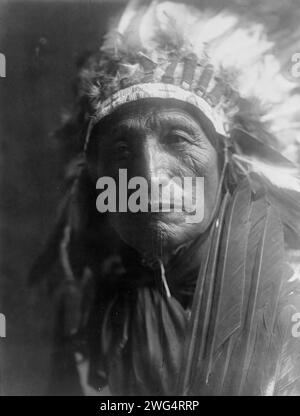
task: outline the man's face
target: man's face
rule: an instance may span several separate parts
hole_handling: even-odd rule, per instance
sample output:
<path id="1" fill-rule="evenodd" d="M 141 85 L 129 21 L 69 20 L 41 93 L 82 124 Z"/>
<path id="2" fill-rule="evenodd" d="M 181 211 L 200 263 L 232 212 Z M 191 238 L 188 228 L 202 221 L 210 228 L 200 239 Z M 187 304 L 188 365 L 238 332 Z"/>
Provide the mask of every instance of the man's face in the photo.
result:
<path id="1" fill-rule="evenodd" d="M 200 222 L 192 223 L 188 219 L 192 212 L 150 212 L 117 212 L 108 214 L 112 225 L 119 234 L 122 239 L 145 255 L 153 256 L 157 250 L 170 250 L 204 232 L 210 224 L 216 203 L 219 180 L 219 173 L 217 152 L 204 132 L 196 118 L 178 104 L 154 103 L 147 101 L 128 104 L 117 111 L 104 122 L 99 123 L 94 129 L 91 139 L 90 162 L 91 171 L 95 180 L 104 176 L 113 177 L 118 185 L 119 169 L 127 169 L 128 182 L 133 177 L 144 177 L 149 185 L 149 200 L 150 198 L 151 180 L 158 181 L 164 186 L 173 178 L 188 178 L 204 177 L 204 183 L 204 214 Z"/>

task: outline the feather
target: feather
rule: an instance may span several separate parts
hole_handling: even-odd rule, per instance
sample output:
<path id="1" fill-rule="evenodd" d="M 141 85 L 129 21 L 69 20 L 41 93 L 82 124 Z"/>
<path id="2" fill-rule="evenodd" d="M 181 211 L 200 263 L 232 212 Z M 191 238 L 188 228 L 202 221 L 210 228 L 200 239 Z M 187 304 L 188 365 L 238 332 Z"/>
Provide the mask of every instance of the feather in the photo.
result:
<path id="1" fill-rule="evenodd" d="M 293 191 L 300 193 L 300 183 L 299 170 L 296 166 L 292 167 L 282 167 L 263 162 L 261 159 L 256 159 L 245 156 L 238 155 L 234 155 L 233 158 L 234 159 L 245 164 L 246 166 L 250 167 L 250 171 L 258 174 L 263 176 L 271 183 L 278 188 L 285 189 Z"/>
<path id="2" fill-rule="evenodd" d="M 269 178 L 261 174 L 255 176 L 252 172 L 251 177 L 251 182 L 255 190 L 263 186 L 266 191 L 268 200 L 277 210 L 284 227 L 285 242 L 289 248 L 299 249 L 300 239 L 300 212 L 299 208 L 300 204 L 300 192 L 296 192 L 296 190 L 292 189 L 281 188 L 268 179 Z"/>
<path id="3" fill-rule="evenodd" d="M 282 155 L 276 148 L 276 144 L 273 137 L 267 137 L 263 138 L 261 134 L 258 136 L 243 129 L 244 128 L 239 127 L 232 130 L 231 138 L 234 144 L 236 152 L 238 156 L 244 156 L 250 158 L 249 163 L 258 159 L 267 164 L 270 164 L 278 167 L 297 169 L 294 163 Z"/>
<path id="4" fill-rule="evenodd" d="M 287 270 L 285 262 L 284 243 L 282 225 L 276 210 L 268 201 L 264 191 L 250 192 L 250 185 L 245 181 L 237 189 L 228 202 L 228 195 L 222 205 L 224 225 L 220 227 L 217 233 L 215 229 L 206 252 L 206 259 L 199 274 L 186 341 L 182 370 L 183 374 L 180 380 L 178 392 L 185 395 L 208 395 L 212 394 L 231 395 L 266 395 L 275 390 L 279 391 L 278 373 L 285 373 L 276 369 L 277 360 L 287 363 L 285 358 L 291 352 L 286 341 L 275 343 L 274 332 L 280 340 L 287 337 L 276 331 L 278 323 L 285 307 L 283 300 L 282 282 L 287 280 Z M 296 383 L 295 370 L 289 380 Z M 295 347 L 291 348 L 295 357 Z"/>
<path id="5" fill-rule="evenodd" d="M 35 260 L 29 272 L 28 279 L 29 285 L 33 285 L 40 282 L 51 269 L 57 259 L 59 255 L 59 248 L 67 220 L 67 209 L 68 205 L 69 195 L 63 200 L 58 213 L 57 218 L 55 224 L 51 233 L 48 238 L 44 248 L 39 255 Z"/>
<path id="6" fill-rule="evenodd" d="M 292 77 L 293 70 L 297 63 L 291 60 L 299 50 L 299 31 L 296 16 L 299 20 L 299 8 L 295 7 L 295 1 L 291 0 L 284 6 L 268 2 L 262 6 L 257 0 L 250 0 L 252 7 L 247 7 L 244 0 L 229 0 L 224 8 L 214 2 L 200 11 L 191 5 L 166 1 L 139 2 L 138 0 L 130 0 L 117 26 L 108 33 L 106 45 L 102 50 L 106 52 L 109 59 L 119 58 L 123 63 L 138 63 L 138 52 L 143 52 L 154 62 L 167 63 L 170 59 L 169 52 L 177 54 L 180 59 L 190 53 L 194 53 L 200 61 L 207 56 L 214 68 L 215 75 L 226 83 L 228 88 L 238 92 L 235 101 L 231 97 L 220 104 L 231 129 L 240 123 L 249 125 L 250 130 L 256 125 L 274 136 L 272 140 L 279 142 L 282 148 L 295 143 L 299 137 L 300 123 L 298 108 L 300 104 L 299 83 L 300 78 L 297 74 Z M 111 73 L 111 79 L 107 76 L 105 95 L 110 95 L 110 86 L 114 88 L 116 73 Z M 102 74 L 108 70 L 105 59 L 101 61 L 97 73 Z M 166 68 L 162 65 L 158 72 Z M 133 78 L 131 83 L 139 82 Z"/>
<path id="7" fill-rule="evenodd" d="M 278 314 L 274 326 L 267 356 L 271 366 L 274 355 L 278 356 L 276 363 L 275 372 L 274 376 L 268 386 L 268 394 L 277 396 L 280 395 L 299 395 L 300 389 L 300 338 L 293 334 L 293 316 L 300 311 L 300 284 L 299 280 L 291 280 L 290 277 L 292 271 L 287 267 L 281 283 L 280 294 L 278 304 Z"/>
<path id="8" fill-rule="evenodd" d="M 262 386 L 257 393 L 253 388 L 256 389 L 258 385 L 257 380 L 261 380 L 260 374 L 263 367 L 263 360 L 265 356 L 266 346 L 257 345 L 258 342 L 268 342 L 264 337 L 268 338 L 273 329 L 278 296 L 282 274 L 282 265 L 284 252 L 283 237 L 280 232 L 281 225 L 272 208 L 267 206 L 265 215 L 261 229 L 258 245 L 253 247 L 255 254 L 253 268 L 252 270 L 248 268 L 249 274 L 248 278 L 251 278 L 251 286 L 249 296 L 249 304 L 247 310 L 243 332 L 242 350 L 243 349 L 238 387 L 238 394 L 246 394 L 248 389 L 252 389 L 252 393 L 261 394 L 264 389 Z M 254 387 L 254 378 L 256 378 L 256 385 Z M 261 349 L 256 350 L 256 347 Z"/>
<path id="9" fill-rule="evenodd" d="M 281 396 L 282 395 L 299 395 L 300 387 L 300 339 L 292 336 L 292 318 L 295 313 L 299 312 L 299 302 L 298 305 L 298 309 L 292 304 L 285 304 L 276 323 L 275 332 L 272 342 L 272 349 L 270 346 L 269 356 L 273 356 L 275 352 L 279 355 L 276 365 L 275 375 L 269 386 L 269 395 Z"/>
<path id="10" fill-rule="evenodd" d="M 299 208 L 300 202 L 300 174 L 299 167 L 285 157 L 275 149 L 254 136 L 239 128 L 234 131 L 232 138 L 236 153 L 232 154 L 232 159 L 241 172 L 249 178 L 253 189 L 258 189 L 263 186 L 267 193 L 268 199 L 277 209 L 284 227 L 284 231 L 287 245 L 291 248 L 298 248 L 300 241 L 300 212 Z"/>
<path id="11" fill-rule="evenodd" d="M 224 219 L 224 226 L 218 250 L 219 251 L 217 259 L 216 274 L 214 278 L 214 286 L 211 311 L 209 321 L 210 323 L 206 341 L 205 352 L 201 363 L 199 363 L 197 378 L 193 381 L 192 394 L 198 394 L 198 386 L 202 385 L 202 395 L 212 391 L 216 394 L 222 391 L 228 369 L 233 347 L 233 341 L 236 336 L 236 331 L 242 326 L 242 317 L 244 302 L 245 270 L 246 264 L 246 251 L 249 228 L 250 196 L 250 190 L 249 185 L 246 180 L 236 190 L 231 200 Z M 220 350 L 222 350 L 222 363 L 219 359 Z"/>
<path id="12" fill-rule="evenodd" d="M 268 204 L 264 196 L 253 202 L 250 217 L 251 226 L 248 240 L 246 270 L 245 300 L 243 310 L 243 322 L 240 333 L 236 339 L 231 356 L 222 394 L 231 395 L 262 395 L 266 394 L 268 383 L 272 378 L 277 356 L 272 356 L 273 367 L 266 369 L 266 355 L 277 315 L 277 309 L 279 298 L 279 292 L 283 270 L 283 261 L 284 249 L 281 225 L 275 210 Z"/>
<path id="13" fill-rule="evenodd" d="M 136 15 L 141 2 L 139 1 L 141 0 L 130 0 L 127 5 L 120 19 L 117 29 L 118 33 L 123 34 L 125 33 L 128 27 L 133 19 Z"/>
<path id="14" fill-rule="evenodd" d="M 219 242 L 224 217 L 227 204 L 231 195 L 227 192 L 223 199 L 218 219 L 212 227 L 210 235 L 203 248 L 204 256 L 204 260 L 201 265 L 197 282 L 192 309 L 191 317 L 188 328 L 187 341 L 184 350 L 184 356 L 178 384 L 178 391 L 179 395 L 185 395 L 189 394 L 192 381 L 196 371 L 198 371 L 198 363 L 201 359 L 204 351 L 207 328 L 209 321 L 210 299 L 206 295 L 208 290 L 211 294 L 213 276 L 216 265 Z M 209 280 L 207 276 L 211 277 Z"/>
<path id="15" fill-rule="evenodd" d="M 218 267 L 214 294 L 216 307 L 212 314 L 213 326 L 211 335 L 208 340 L 210 347 L 210 353 L 207 377 L 212 370 L 214 356 L 216 352 L 220 347 L 241 325 L 245 278 L 246 248 L 249 226 L 250 189 L 246 180 L 236 191 L 226 214 L 224 227 L 223 237 L 218 262 Z"/>
<path id="16" fill-rule="evenodd" d="M 85 165 L 81 158 L 77 158 L 76 160 L 72 161 L 66 170 L 65 179 L 67 189 L 65 195 L 58 208 L 54 225 L 52 231 L 48 237 L 45 246 L 33 264 L 29 273 L 28 280 L 30 285 L 38 283 L 44 278 L 54 265 L 63 252 L 62 258 L 64 270 L 69 269 L 68 276 L 72 275 L 72 271 L 67 264 L 68 262 L 66 254 L 68 244 L 66 244 L 66 232 L 71 233 L 69 224 L 71 224 L 72 231 L 78 232 L 85 228 L 87 221 L 86 217 L 87 205 L 83 198 L 90 198 L 89 191 L 87 173 L 85 169 Z"/>

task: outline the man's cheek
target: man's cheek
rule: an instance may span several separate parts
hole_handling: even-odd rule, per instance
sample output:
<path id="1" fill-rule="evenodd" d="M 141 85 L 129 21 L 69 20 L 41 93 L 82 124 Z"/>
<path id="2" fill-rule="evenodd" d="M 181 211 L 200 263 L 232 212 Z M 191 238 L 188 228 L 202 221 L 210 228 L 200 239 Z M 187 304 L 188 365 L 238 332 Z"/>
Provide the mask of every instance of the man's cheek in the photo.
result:
<path id="1" fill-rule="evenodd" d="M 190 151 L 185 153 L 182 157 L 182 161 L 179 167 L 181 171 L 186 176 L 203 177 L 209 175 L 211 170 L 217 170 L 216 159 L 214 158 L 213 151 L 214 151 L 212 148 L 211 153 L 209 150 L 203 151 L 202 149 L 198 149 L 194 147 L 191 147 Z"/>
<path id="2" fill-rule="evenodd" d="M 191 208 L 188 210 L 190 215 L 186 216 L 186 222 L 191 224 L 196 223 L 200 223 L 203 221 L 205 213 L 205 196 L 204 187 L 205 182 L 203 177 L 195 177 L 190 187 L 185 194 L 187 194 L 190 199 L 191 203 Z"/>

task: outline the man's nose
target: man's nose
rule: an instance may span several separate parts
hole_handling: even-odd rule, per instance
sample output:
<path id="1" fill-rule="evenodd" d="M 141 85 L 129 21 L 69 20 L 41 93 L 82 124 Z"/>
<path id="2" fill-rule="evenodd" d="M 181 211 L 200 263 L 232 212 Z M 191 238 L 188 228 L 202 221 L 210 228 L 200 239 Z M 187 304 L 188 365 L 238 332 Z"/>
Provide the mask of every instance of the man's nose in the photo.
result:
<path id="1" fill-rule="evenodd" d="M 145 176 L 147 180 L 157 181 L 163 186 L 169 182 L 169 178 L 167 172 L 167 156 L 158 142 L 157 138 L 150 136 L 145 139 L 144 145 L 144 157 L 145 163 L 144 168 L 145 172 Z"/>

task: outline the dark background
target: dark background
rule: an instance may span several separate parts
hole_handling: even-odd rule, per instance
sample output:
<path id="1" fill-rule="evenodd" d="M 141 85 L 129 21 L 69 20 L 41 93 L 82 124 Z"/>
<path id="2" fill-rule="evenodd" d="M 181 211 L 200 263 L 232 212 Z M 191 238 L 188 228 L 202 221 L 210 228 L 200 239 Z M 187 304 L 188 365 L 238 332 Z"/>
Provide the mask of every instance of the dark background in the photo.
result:
<path id="1" fill-rule="evenodd" d="M 71 2 L 53 1 L 27 2 L 1 1 L 0 6 L 0 52 L 6 55 L 6 78 L 0 78 L 0 135 L 1 139 L 0 204 L 1 267 L 0 290 L 0 312 L 6 314 L 7 328 L 7 338 L 0 338 L 0 395 L 43 395 L 46 391 L 49 374 L 49 362 L 54 313 L 53 297 L 48 296 L 44 283 L 29 289 L 27 282 L 28 271 L 41 248 L 54 222 L 56 207 L 62 192 L 62 163 L 59 144 L 52 134 L 60 123 L 62 114 L 70 107 L 73 99 L 71 86 L 75 73 L 76 61 L 85 50 L 95 50 L 99 47 L 102 34 L 106 30 L 109 17 L 119 10 L 120 1 L 100 2 L 91 1 Z"/>

